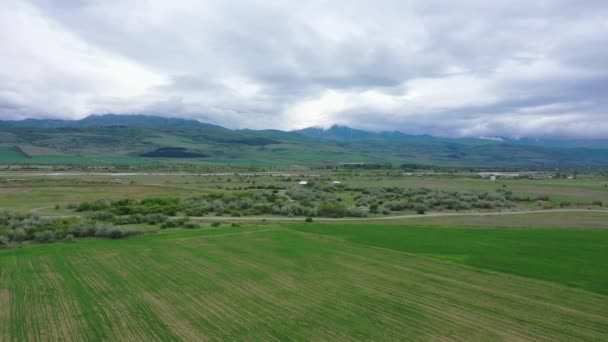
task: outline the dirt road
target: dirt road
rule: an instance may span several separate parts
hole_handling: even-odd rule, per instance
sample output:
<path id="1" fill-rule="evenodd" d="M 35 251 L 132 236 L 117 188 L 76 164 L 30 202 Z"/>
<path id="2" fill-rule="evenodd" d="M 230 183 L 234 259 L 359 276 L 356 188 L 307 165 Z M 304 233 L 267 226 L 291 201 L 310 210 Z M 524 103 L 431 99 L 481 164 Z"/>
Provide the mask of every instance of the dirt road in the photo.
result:
<path id="1" fill-rule="evenodd" d="M 590 212 L 596 212 L 608 214 L 608 210 L 594 209 L 550 209 L 546 210 L 527 210 L 515 211 L 493 212 L 473 212 L 459 213 L 431 212 L 423 215 L 417 214 L 400 215 L 376 217 L 356 218 L 331 218 L 315 217 L 314 221 L 366 221 L 389 220 L 396 220 L 429 217 L 460 216 L 488 216 L 511 215 L 546 213 Z M 189 217 L 194 220 L 209 221 L 304 221 L 303 217 L 279 217 L 273 216 L 263 217 L 259 216 L 239 217 L 217 216 L 205 216 L 201 217 Z"/>

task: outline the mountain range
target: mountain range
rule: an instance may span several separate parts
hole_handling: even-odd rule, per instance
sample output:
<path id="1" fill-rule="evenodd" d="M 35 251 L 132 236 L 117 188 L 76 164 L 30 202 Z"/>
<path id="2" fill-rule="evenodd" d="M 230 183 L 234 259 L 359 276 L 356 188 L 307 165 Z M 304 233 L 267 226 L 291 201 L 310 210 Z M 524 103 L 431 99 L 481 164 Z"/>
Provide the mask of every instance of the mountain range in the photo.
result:
<path id="1" fill-rule="evenodd" d="M 426 135 L 412 135 L 399 132 L 374 132 L 337 125 L 328 128 L 312 127 L 293 131 L 267 130 L 234 130 L 194 120 L 144 115 L 127 115 L 108 114 L 89 116 L 80 120 L 29 119 L 15 121 L 0 121 L 0 163 L 146 163 L 157 162 L 222 163 L 246 165 L 316 165 L 350 163 L 370 163 L 417 164 L 449 166 L 526 167 L 558 168 L 563 167 L 608 167 L 608 140 L 594 140 L 486 138 L 445 138 Z"/>

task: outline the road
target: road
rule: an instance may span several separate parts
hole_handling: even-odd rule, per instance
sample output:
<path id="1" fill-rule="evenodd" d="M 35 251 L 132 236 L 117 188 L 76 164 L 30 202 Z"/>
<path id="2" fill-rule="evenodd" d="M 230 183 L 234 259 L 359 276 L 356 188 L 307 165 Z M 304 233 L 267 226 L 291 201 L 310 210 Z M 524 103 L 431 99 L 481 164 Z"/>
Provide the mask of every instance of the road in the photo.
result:
<path id="1" fill-rule="evenodd" d="M 430 217 L 463 216 L 489 216 L 512 215 L 547 213 L 589 212 L 596 212 L 608 214 L 608 210 L 594 209 L 549 209 L 545 210 L 526 210 L 516 211 L 494 212 L 471 212 L 461 213 L 431 212 L 423 215 L 417 214 L 400 215 L 376 217 L 356 218 L 334 218 L 314 217 L 314 221 L 366 221 L 389 220 L 397 220 Z M 218 216 L 189 217 L 193 220 L 210 221 L 303 221 L 304 217 L 280 217 L 272 216 L 264 217 L 258 216 L 240 217 Z"/>
<path id="2" fill-rule="evenodd" d="M 608 214 L 608 209 L 546 209 L 544 210 L 526 210 L 512 211 L 490 212 L 462 212 L 458 213 L 452 212 L 430 212 L 422 215 L 418 214 L 397 215 L 373 217 L 355 218 L 357 217 L 339 218 L 313 217 L 314 221 L 368 221 L 391 220 L 396 220 L 411 219 L 429 217 L 448 217 L 471 216 L 490 216 L 513 215 L 552 213 L 585 212 L 603 213 Z M 208 221 L 249 221 L 253 222 L 258 221 L 303 221 L 305 217 L 289 217 L 267 216 L 243 216 L 239 217 L 227 216 L 190 216 L 189 218 L 193 220 Z M 81 216 L 77 214 L 73 215 L 44 215 L 41 217 L 52 218 L 67 218 Z M 47 209 L 53 207 L 42 207 L 29 210 L 32 213 L 36 213 L 40 210 Z"/>

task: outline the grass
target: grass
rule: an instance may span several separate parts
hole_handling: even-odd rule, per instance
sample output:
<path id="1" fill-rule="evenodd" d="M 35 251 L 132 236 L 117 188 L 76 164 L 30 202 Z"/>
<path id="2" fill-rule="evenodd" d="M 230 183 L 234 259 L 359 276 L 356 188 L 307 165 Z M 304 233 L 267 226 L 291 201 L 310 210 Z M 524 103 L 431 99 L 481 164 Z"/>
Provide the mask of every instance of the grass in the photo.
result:
<path id="1" fill-rule="evenodd" d="M 44 164 L 67 165 L 112 165 L 116 164 L 131 165 L 138 165 L 155 163 L 152 161 L 141 158 L 128 156 L 121 156 L 89 155 L 85 156 L 75 155 L 37 155 L 27 156 L 20 152 L 13 146 L 0 145 L 0 164 Z"/>
<path id="2" fill-rule="evenodd" d="M 422 216 L 404 221 L 387 222 L 387 224 L 430 227 L 487 228 L 555 228 L 570 229 L 593 228 L 606 228 L 606 223 L 608 220 L 608 209 L 603 212 L 547 212 L 527 214 L 520 214 L 496 216 L 452 216 L 440 217 Z"/>
<path id="3" fill-rule="evenodd" d="M 143 185 L 130 185 L 110 184 L 102 185 L 84 184 L 82 185 L 44 186 L 37 186 L 28 188 L 16 187 L 0 187 L 0 204 L 0 208 L 8 209 L 18 211 L 28 211 L 34 209 L 42 208 L 44 212 L 52 214 L 55 211 L 50 209 L 57 203 L 64 209 L 70 203 L 77 203 L 99 199 L 113 199 L 132 198 L 136 199 L 157 196 L 183 196 L 188 195 L 192 196 L 203 192 L 199 190 L 167 186 Z M 74 212 L 62 212 L 65 214 Z"/>
<path id="4" fill-rule="evenodd" d="M 28 159 L 24 154 L 17 150 L 14 146 L 10 146 L 0 145 L 0 162 L 7 163 L 22 162 L 26 162 L 29 160 Z"/>
<path id="5" fill-rule="evenodd" d="M 364 245 L 378 247 L 425 256 L 485 269 L 556 282 L 608 295 L 608 275 L 605 271 L 605 266 L 608 262 L 608 230 L 566 229 L 485 229 L 422 227 L 375 223 L 355 224 L 331 224 L 299 224 L 290 226 L 299 231 L 336 237 L 346 241 Z"/>
<path id="6" fill-rule="evenodd" d="M 202 340 L 347 340 L 360 339 L 489 340 L 604 340 L 608 335 L 608 296 L 547 282 L 479 269 L 427 257 L 428 252 L 443 253 L 432 240 L 442 241 L 458 255 L 465 253 L 442 236 L 437 239 L 438 229 L 420 230 L 418 234 L 398 235 L 391 240 L 414 238 L 423 243 L 416 252 L 423 256 L 384 248 L 375 248 L 364 242 L 371 237 L 385 246 L 396 231 L 380 226 L 344 227 L 313 224 L 288 230 L 274 224 L 258 228 L 227 228 L 169 232 L 119 240 L 86 239 L 73 243 L 34 245 L 0 251 L 0 340 Z M 571 247 L 569 230 L 542 230 L 544 240 L 533 239 L 528 244 L 537 247 L 549 241 L 557 248 Z M 530 237 L 525 230 L 515 230 L 505 236 L 508 244 Z M 320 235 L 318 231 L 341 230 L 352 237 L 341 239 Z M 488 238 L 486 230 L 469 230 L 483 242 L 492 243 L 499 238 Z M 593 248 L 586 251 L 587 257 L 605 261 L 605 254 Z M 461 245 L 472 242 L 463 231 L 445 229 L 442 234 L 459 232 Z M 565 259 L 550 260 L 542 258 L 548 273 L 555 271 L 550 265 Z M 517 250 L 505 247 L 504 252 L 517 259 Z M 587 265 L 599 272 L 605 268 L 598 262 Z M 598 244 L 605 243 L 603 235 L 592 235 Z M 472 249 L 484 251 L 482 242 Z M 584 238 L 573 236 L 580 243 L 588 243 Z M 388 236 L 368 235 L 376 231 Z M 542 255 L 545 250 L 539 249 L 536 255 Z"/>

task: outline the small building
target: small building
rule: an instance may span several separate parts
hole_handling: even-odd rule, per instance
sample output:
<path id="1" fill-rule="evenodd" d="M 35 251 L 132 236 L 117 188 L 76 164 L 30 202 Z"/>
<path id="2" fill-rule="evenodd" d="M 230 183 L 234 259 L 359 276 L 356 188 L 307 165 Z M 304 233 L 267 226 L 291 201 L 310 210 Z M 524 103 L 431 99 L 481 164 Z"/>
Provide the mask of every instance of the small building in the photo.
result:
<path id="1" fill-rule="evenodd" d="M 493 175 L 491 177 L 490 175 L 490 180 L 493 181 L 495 181 L 497 177 L 498 176 Z"/>
<path id="2" fill-rule="evenodd" d="M 306 181 L 299 181 L 299 183 L 297 184 L 302 185 L 306 185 L 309 183 Z"/>

